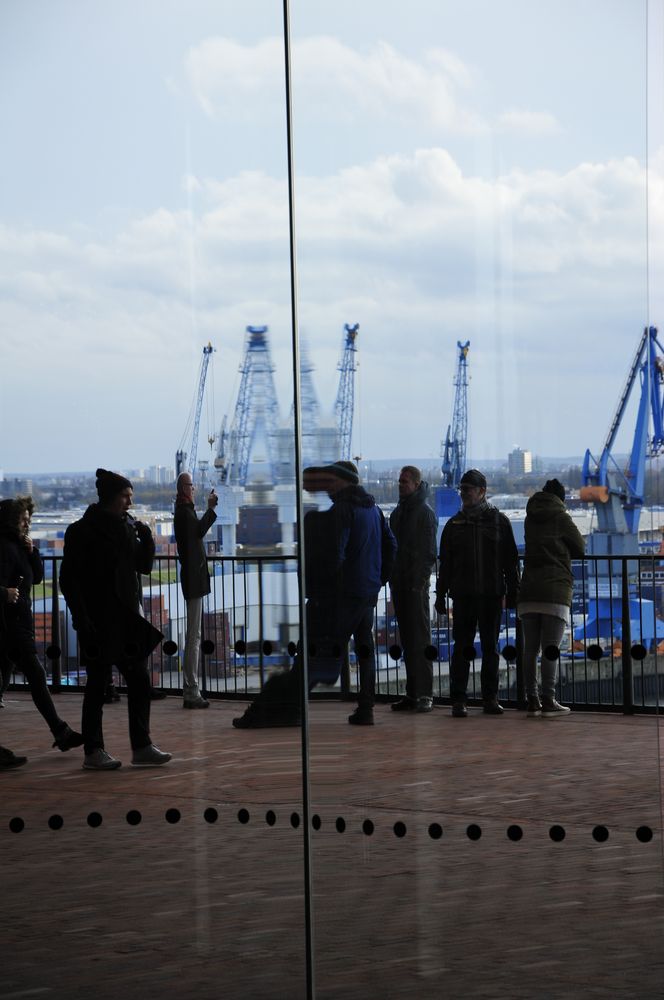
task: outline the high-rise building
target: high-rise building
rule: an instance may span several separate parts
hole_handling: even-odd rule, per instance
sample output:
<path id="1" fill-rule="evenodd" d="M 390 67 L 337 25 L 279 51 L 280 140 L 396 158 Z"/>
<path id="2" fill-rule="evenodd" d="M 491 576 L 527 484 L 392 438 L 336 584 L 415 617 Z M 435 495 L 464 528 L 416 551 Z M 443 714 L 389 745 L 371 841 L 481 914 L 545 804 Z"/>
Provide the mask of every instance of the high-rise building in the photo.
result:
<path id="1" fill-rule="evenodd" d="M 522 475 L 532 472 L 532 453 L 517 447 L 508 455 L 508 472 L 513 475 Z"/>

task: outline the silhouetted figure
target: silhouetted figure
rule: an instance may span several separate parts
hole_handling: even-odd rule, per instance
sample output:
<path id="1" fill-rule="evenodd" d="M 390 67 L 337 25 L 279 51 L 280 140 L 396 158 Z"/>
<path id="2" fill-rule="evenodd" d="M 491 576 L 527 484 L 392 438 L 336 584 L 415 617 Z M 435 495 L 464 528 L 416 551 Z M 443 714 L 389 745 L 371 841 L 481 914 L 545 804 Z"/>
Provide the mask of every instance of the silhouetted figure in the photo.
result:
<path id="1" fill-rule="evenodd" d="M 121 475 L 98 468 L 96 484 L 100 503 L 90 505 L 81 519 L 73 523 L 66 531 L 60 585 L 71 611 L 73 624 L 78 633 L 81 661 L 86 666 L 87 678 L 83 701 L 82 727 L 85 744 L 84 768 L 94 770 L 114 770 L 122 764 L 105 751 L 102 725 L 105 688 L 111 665 L 117 666 L 126 683 L 132 762 L 133 766 L 159 766 L 172 758 L 153 745 L 149 729 L 151 697 L 148 657 L 164 636 L 143 617 L 140 574 L 149 574 L 153 565 L 155 546 L 149 527 L 129 515 L 133 494 L 132 483 Z"/>
<path id="2" fill-rule="evenodd" d="M 504 712 L 497 699 L 499 679 L 498 639 L 503 606 L 516 607 L 519 578 L 518 554 L 510 522 L 507 517 L 486 501 L 486 479 L 480 471 L 472 469 L 465 472 L 460 481 L 461 510 L 447 521 L 441 535 L 435 609 L 441 614 L 446 613 L 446 594 L 453 599 L 452 628 L 454 647 L 450 665 L 450 689 L 453 717 L 467 717 L 466 700 L 471 658 L 474 653 L 475 632 L 479 630 L 482 655 L 481 688 L 484 713 L 499 716 Z"/>
<path id="3" fill-rule="evenodd" d="M 207 509 L 200 519 L 196 515 L 194 501 L 195 489 L 190 472 L 182 472 L 177 479 L 177 493 L 174 516 L 174 530 L 181 567 L 180 579 L 187 610 L 187 623 L 183 667 L 183 708 L 188 709 L 207 709 L 210 703 L 200 693 L 198 682 L 198 669 L 201 635 L 201 622 L 203 599 L 211 590 L 207 559 L 203 538 L 216 519 L 215 508 L 219 499 L 213 489 L 207 499 Z"/>
<path id="4" fill-rule="evenodd" d="M 390 516 L 390 527 L 397 541 L 396 559 L 390 578 L 390 589 L 400 635 L 407 675 L 406 696 L 393 703 L 391 707 L 393 711 L 405 711 L 430 712 L 433 706 L 433 664 L 425 652 L 431 641 L 430 612 L 430 577 L 435 564 L 437 520 L 434 512 L 427 502 L 428 484 L 422 481 L 420 470 L 412 465 L 401 468 L 398 484 L 399 503 Z"/>
<path id="5" fill-rule="evenodd" d="M 527 717 L 561 718 L 571 711 L 554 699 L 560 642 L 568 619 L 573 587 L 571 560 L 583 558 L 585 550 L 584 540 L 565 508 L 565 489 L 557 479 L 552 479 L 528 500 L 526 509 L 524 570 L 519 594 L 518 613 L 522 624 L 524 681 L 528 702 Z M 541 663 L 542 700 L 540 704 L 537 680 L 537 656 L 542 650 Z"/>
<path id="6" fill-rule="evenodd" d="M 4 675 L 12 663 L 26 678 L 34 704 L 46 722 L 54 738 L 53 746 L 65 752 L 84 743 L 81 734 L 76 732 L 58 715 L 49 690 L 45 670 L 37 654 L 31 596 L 32 587 L 43 580 L 43 565 L 38 549 L 30 537 L 30 526 L 34 505 L 31 496 L 0 501 L 0 641 Z"/>

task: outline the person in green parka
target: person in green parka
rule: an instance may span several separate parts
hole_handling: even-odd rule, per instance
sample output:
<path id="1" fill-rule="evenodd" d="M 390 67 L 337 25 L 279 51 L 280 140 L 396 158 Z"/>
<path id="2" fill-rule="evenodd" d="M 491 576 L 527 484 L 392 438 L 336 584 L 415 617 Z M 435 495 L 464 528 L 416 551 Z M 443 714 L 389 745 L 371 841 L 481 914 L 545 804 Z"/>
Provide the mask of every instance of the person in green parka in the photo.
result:
<path id="1" fill-rule="evenodd" d="M 571 711 L 568 707 L 560 705 L 554 698 L 560 643 L 569 615 L 573 584 L 571 560 L 583 558 L 585 550 L 584 540 L 565 508 L 565 489 L 557 479 L 552 479 L 527 502 L 525 526 L 525 559 L 518 604 L 518 613 L 522 623 L 524 680 L 528 702 L 527 717 L 561 718 Z M 541 649 L 541 703 L 537 683 L 537 658 Z"/>

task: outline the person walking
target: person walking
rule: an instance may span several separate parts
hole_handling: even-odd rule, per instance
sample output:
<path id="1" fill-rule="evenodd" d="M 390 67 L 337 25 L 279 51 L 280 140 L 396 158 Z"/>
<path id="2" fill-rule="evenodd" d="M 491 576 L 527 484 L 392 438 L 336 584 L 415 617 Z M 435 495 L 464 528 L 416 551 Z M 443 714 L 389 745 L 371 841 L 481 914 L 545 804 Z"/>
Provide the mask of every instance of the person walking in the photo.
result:
<path id="1" fill-rule="evenodd" d="M 467 717 L 466 699 L 471 660 L 474 656 L 474 634 L 479 631 L 482 657 L 481 670 L 481 691 L 484 714 L 501 715 L 504 711 L 498 700 L 499 668 L 498 641 L 503 604 L 509 608 L 515 608 L 520 574 L 518 553 L 509 519 L 486 500 L 487 480 L 479 470 L 471 469 L 464 473 L 460 481 L 461 510 L 447 521 L 441 534 L 435 608 L 441 614 L 446 614 L 446 601 L 448 593 L 453 600 L 452 631 L 454 647 L 450 664 L 450 690 L 453 717 Z"/>
<path id="2" fill-rule="evenodd" d="M 149 732 L 151 693 L 148 658 L 164 636 L 146 620 L 143 613 L 140 574 L 150 574 L 156 548 L 149 527 L 131 517 L 133 490 L 131 482 L 119 474 L 99 468 L 95 474 L 99 502 L 88 507 L 83 517 L 66 529 L 59 585 L 71 611 L 73 624 L 78 634 L 81 662 L 86 667 L 87 679 L 83 700 L 82 723 L 85 756 L 83 765 L 85 769 L 108 771 L 119 768 L 122 762 L 105 751 L 102 723 L 105 690 L 110 667 L 115 664 L 124 678 L 127 690 L 128 717 L 133 766 L 150 767 L 163 765 L 171 759 L 171 754 L 159 750 L 153 743 Z"/>
<path id="3" fill-rule="evenodd" d="M 39 552 L 30 535 L 30 528 L 34 504 L 31 496 L 0 501 L 0 658 L 7 681 L 10 663 L 26 677 L 33 702 L 47 724 L 54 738 L 53 746 L 64 752 L 83 745 L 82 734 L 74 730 L 59 716 L 50 693 L 45 670 L 37 653 L 31 595 L 33 585 L 43 581 L 43 565 Z"/>
<path id="4" fill-rule="evenodd" d="M 558 703 L 555 694 L 560 642 L 568 619 L 573 587 L 571 560 L 583 558 L 586 543 L 565 508 L 565 488 L 557 479 L 547 480 L 542 490 L 531 497 L 526 505 L 524 570 L 519 594 L 518 613 L 522 625 L 524 682 L 528 704 L 527 717 L 562 718 L 570 712 L 569 708 Z M 537 658 L 541 649 L 541 703 L 537 681 Z"/>
<path id="5" fill-rule="evenodd" d="M 429 588 L 431 575 L 436 559 L 436 543 L 437 517 L 427 501 L 428 487 L 417 467 L 408 465 L 401 469 L 398 482 L 399 503 L 390 516 L 389 523 L 397 543 L 395 564 L 389 582 L 406 668 L 406 695 L 391 705 L 392 711 L 415 711 L 421 713 L 432 711 L 433 706 L 433 666 L 425 651 L 431 640 Z"/>
<path id="6" fill-rule="evenodd" d="M 183 472 L 178 476 L 174 520 L 174 528 L 178 554 L 181 565 L 181 585 L 186 604 L 187 620 L 185 647 L 183 661 L 183 709 L 204 709 L 209 707 L 209 701 L 201 695 L 198 683 L 198 669 L 201 635 L 201 621 L 203 598 L 211 592 L 210 580 L 203 538 L 217 518 L 214 508 L 219 500 L 213 488 L 207 498 L 207 509 L 200 519 L 196 515 L 194 500 L 195 489 L 190 472 Z"/>

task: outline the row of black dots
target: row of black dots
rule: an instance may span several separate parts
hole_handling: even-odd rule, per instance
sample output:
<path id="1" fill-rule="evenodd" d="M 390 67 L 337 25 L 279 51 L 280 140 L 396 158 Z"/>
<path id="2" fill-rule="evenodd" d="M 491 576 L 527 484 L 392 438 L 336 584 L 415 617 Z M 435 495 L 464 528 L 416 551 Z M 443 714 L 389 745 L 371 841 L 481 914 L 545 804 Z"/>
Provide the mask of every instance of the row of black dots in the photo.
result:
<path id="1" fill-rule="evenodd" d="M 592 828 L 592 838 L 599 843 L 605 843 L 610 838 L 609 829 L 600 823 Z M 523 827 L 517 824 L 510 824 L 506 830 L 506 837 L 513 842 L 520 842 L 524 836 Z M 642 824 L 635 832 L 636 839 L 644 844 L 653 840 L 653 832 L 651 827 Z M 555 824 L 549 828 L 549 838 L 555 842 L 562 842 L 567 835 L 563 825 Z M 478 824 L 473 823 L 468 825 L 465 832 L 470 841 L 480 841 L 484 832 Z M 143 818 L 140 810 L 132 809 L 127 812 L 125 819 L 129 826 L 139 826 Z M 179 823 L 182 817 L 180 811 L 175 808 L 168 808 L 163 816 L 166 822 L 172 825 Z M 392 828 L 395 838 L 404 839 L 409 831 L 404 821 L 396 821 Z M 432 841 L 443 838 L 443 827 L 437 823 L 430 823 L 427 832 Z M 60 814 L 53 814 L 47 821 L 50 829 L 56 831 L 64 828 L 64 819 Z M 91 812 L 87 817 L 87 825 L 94 829 L 100 827 L 104 821 L 100 812 Z M 25 828 L 25 821 L 19 817 L 14 817 L 9 822 L 10 832 L 21 833 Z M 204 821 L 210 824 L 217 822 L 219 815 L 216 809 L 208 806 L 203 814 Z M 360 827 L 365 836 L 372 836 L 375 831 L 375 825 L 371 819 L 365 819 Z M 250 813 L 245 807 L 237 812 L 237 821 L 246 826 L 251 820 Z M 334 824 L 336 831 L 341 834 L 347 831 L 348 825 L 344 817 L 337 817 Z M 268 810 L 265 814 L 265 823 L 270 827 L 274 827 L 277 821 L 277 815 L 274 810 Z M 292 812 L 288 820 L 293 829 L 297 829 L 301 823 L 301 818 L 298 812 Z M 321 829 L 323 824 L 320 816 L 314 813 L 311 820 L 312 828 L 317 831 Z"/>
<path id="2" fill-rule="evenodd" d="M 610 654 L 597 643 L 590 643 L 584 651 L 590 661 L 598 661 Z M 631 657 L 637 661 L 643 660 L 647 654 L 647 650 L 643 643 L 637 642 L 630 647 Z M 170 658 L 178 654 L 178 644 L 172 640 L 166 640 L 162 645 L 163 653 Z M 514 645 L 506 644 L 500 653 L 507 662 L 512 662 L 516 659 L 517 651 Z M 557 660 L 561 654 L 557 645 L 551 644 L 542 651 L 548 660 Z M 61 648 L 53 644 L 46 647 L 45 654 L 49 660 L 59 659 L 62 654 Z M 204 655 L 212 655 L 215 650 L 215 642 L 210 639 L 204 639 L 201 643 L 201 650 Z M 423 651 L 426 658 L 432 662 L 438 659 L 439 651 L 434 645 L 427 645 Z M 389 656 L 396 661 L 401 659 L 403 651 L 399 644 L 394 644 L 389 647 Z M 272 656 L 276 649 L 271 641 L 266 640 L 262 642 L 262 651 L 265 656 Z M 87 658 L 92 659 L 100 655 L 100 650 L 93 644 L 89 644 L 84 651 Z M 470 645 L 463 648 L 464 659 L 473 660 L 478 656 L 474 646 Z M 246 641 L 238 640 L 233 647 L 236 654 L 243 656 L 247 650 Z M 137 644 L 129 642 L 125 648 L 125 653 L 130 656 L 135 656 L 139 652 Z M 341 655 L 341 647 L 334 645 L 330 648 L 326 648 L 323 655 Z M 297 654 L 297 645 L 293 642 L 289 642 L 286 650 L 291 659 Z M 360 657 L 370 654 L 369 648 L 360 646 L 356 651 Z M 314 658 L 318 652 L 314 643 L 309 645 L 309 655 Z"/>

